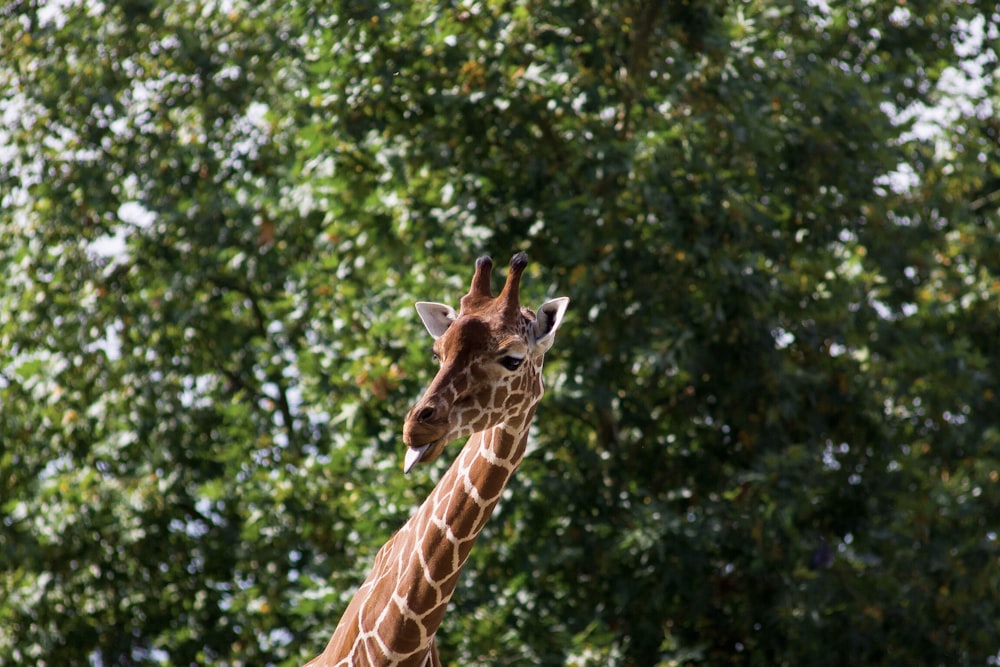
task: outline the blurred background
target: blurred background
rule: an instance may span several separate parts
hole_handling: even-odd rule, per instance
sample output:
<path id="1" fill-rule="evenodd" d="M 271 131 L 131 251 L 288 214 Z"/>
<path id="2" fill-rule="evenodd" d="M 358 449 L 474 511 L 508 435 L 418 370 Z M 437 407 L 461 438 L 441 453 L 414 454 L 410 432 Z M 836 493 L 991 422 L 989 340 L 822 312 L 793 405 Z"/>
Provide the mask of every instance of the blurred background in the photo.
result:
<path id="1" fill-rule="evenodd" d="M 422 500 L 455 452 L 403 476 L 401 420 L 434 373 L 429 340 L 411 305 L 418 299 L 458 304 L 478 255 L 529 254 L 522 301 L 570 296 L 570 311 L 546 363 L 547 386 L 527 456 L 468 564 L 437 640 L 447 665 L 992 665 L 1000 653 L 1000 125 L 997 48 L 1000 5 L 994 2 L 493 0 L 436 2 L 14 0 L 0 7 L 0 659 L 3 665 L 297 665 L 321 650 L 378 548 Z"/>

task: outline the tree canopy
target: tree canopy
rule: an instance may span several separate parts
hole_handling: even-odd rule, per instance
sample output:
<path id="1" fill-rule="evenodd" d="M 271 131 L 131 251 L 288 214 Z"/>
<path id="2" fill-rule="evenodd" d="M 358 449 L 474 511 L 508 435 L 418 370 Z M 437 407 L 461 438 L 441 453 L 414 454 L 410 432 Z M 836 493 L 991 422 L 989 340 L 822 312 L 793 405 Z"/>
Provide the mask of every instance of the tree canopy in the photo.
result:
<path id="1" fill-rule="evenodd" d="M 379 547 L 426 495 L 450 457 L 402 476 L 401 418 L 432 375 L 428 340 L 411 306 L 416 299 L 458 303 L 477 255 L 529 252 L 522 301 L 569 295 L 571 312 L 546 363 L 547 387 L 527 457 L 474 551 L 437 639 L 450 665 L 982 665 L 1000 662 L 1000 199 L 1000 89 L 997 77 L 1000 4 L 939 2 L 464 0 L 450 3 L 16 0 L 0 9 L 0 652 L 9 665 L 296 665 L 320 651 Z"/>

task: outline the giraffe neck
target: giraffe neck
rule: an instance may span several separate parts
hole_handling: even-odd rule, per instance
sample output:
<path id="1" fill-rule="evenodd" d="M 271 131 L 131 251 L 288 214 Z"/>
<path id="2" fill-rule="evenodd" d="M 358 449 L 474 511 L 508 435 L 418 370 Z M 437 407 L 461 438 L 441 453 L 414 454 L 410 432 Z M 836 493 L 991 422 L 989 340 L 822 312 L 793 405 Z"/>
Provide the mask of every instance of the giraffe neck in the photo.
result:
<path id="1" fill-rule="evenodd" d="M 426 609 L 428 604 L 421 599 L 423 582 L 430 579 L 430 597 L 425 599 L 434 603 L 433 610 L 426 618 L 424 627 L 430 635 L 436 630 L 457 584 L 460 573 L 478 536 L 485 526 L 501 497 L 502 493 L 524 455 L 528 433 L 526 421 L 522 429 L 503 424 L 471 436 L 458 457 L 413 518 L 416 541 L 414 553 L 420 565 L 411 573 L 407 572 L 399 589 L 404 588 L 408 582 L 415 585 L 410 590 L 411 608 Z"/>
<path id="2" fill-rule="evenodd" d="M 310 662 L 308 666 L 368 664 L 405 667 L 437 664 L 433 640 L 473 545 L 499 501 L 505 487 L 524 456 L 530 423 L 535 407 L 533 403 L 522 413 L 505 422 L 471 436 L 454 462 L 416 512 L 377 554 L 372 571 L 349 605 L 322 655 Z"/>

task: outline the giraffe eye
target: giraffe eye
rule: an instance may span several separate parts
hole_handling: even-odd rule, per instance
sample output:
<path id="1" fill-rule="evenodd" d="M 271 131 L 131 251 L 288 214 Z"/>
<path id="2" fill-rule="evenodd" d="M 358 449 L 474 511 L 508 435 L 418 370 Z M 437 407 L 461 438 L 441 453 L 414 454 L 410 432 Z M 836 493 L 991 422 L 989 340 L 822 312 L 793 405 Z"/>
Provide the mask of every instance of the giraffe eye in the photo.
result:
<path id="1" fill-rule="evenodd" d="M 510 356 L 509 355 L 501 358 L 499 363 L 503 366 L 508 370 L 513 371 L 519 368 L 525 358 Z"/>
<path id="2" fill-rule="evenodd" d="M 436 352 L 432 351 L 431 355 L 434 362 L 436 363 L 440 363 L 441 359 L 439 354 Z"/>

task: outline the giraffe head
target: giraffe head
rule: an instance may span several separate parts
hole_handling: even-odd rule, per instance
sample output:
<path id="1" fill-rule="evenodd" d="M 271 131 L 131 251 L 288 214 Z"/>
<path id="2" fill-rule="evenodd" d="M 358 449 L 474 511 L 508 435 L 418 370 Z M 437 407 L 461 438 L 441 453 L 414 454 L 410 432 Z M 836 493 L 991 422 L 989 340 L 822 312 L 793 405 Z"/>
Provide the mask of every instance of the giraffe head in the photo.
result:
<path id="1" fill-rule="evenodd" d="M 470 290 L 460 301 L 460 311 L 441 303 L 420 302 L 415 305 L 419 315 L 434 340 L 433 353 L 440 369 L 425 393 L 408 414 L 404 426 L 404 441 L 407 447 L 404 470 L 408 472 L 416 463 L 431 461 L 439 456 L 447 443 L 505 422 L 511 426 L 526 425 L 542 393 L 541 370 L 544 354 L 551 346 L 568 304 L 568 298 L 562 297 L 547 301 L 534 312 L 519 304 L 519 282 L 528 259 L 522 252 L 512 258 L 505 286 L 499 296 L 493 297 L 489 280 L 493 264 L 488 256 L 477 260 Z"/>

